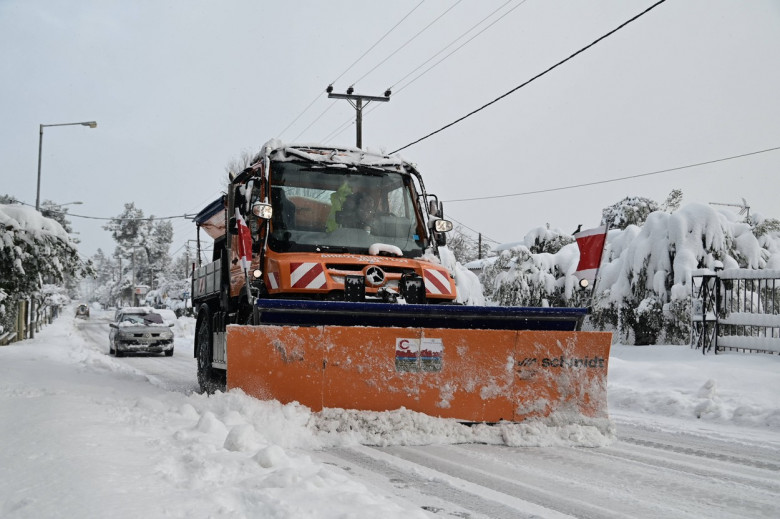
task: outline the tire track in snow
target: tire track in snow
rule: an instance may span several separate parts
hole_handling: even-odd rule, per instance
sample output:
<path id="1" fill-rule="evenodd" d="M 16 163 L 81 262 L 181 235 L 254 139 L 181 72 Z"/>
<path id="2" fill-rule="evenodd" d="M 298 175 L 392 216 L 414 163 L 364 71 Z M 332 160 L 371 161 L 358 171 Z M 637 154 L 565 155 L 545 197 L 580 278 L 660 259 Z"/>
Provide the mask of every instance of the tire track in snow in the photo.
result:
<path id="1" fill-rule="evenodd" d="M 319 457 L 322 461 L 339 467 L 368 484 L 374 485 L 384 492 L 395 495 L 405 501 L 414 503 L 421 508 L 436 515 L 469 519 L 526 519 L 542 517 L 557 518 L 568 517 L 523 501 L 517 497 L 504 495 L 489 488 L 452 477 L 442 472 L 428 470 L 422 465 L 405 462 L 401 457 L 386 454 L 383 449 L 357 446 L 349 448 L 336 448 L 320 453 Z"/>
<path id="2" fill-rule="evenodd" d="M 667 517 L 682 518 L 716 517 L 729 518 L 780 518 L 780 453 L 771 446 L 756 449 L 753 445 L 669 432 L 650 432 L 634 429 L 611 446 L 598 448 L 553 447 L 523 448 L 475 444 L 344 448 L 326 451 L 337 464 L 403 499 L 422 504 L 433 497 L 431 510 L 456 514 L 459 508 L 490 517 L 578 517 L 598 519 L 624 517 L 647 518 Z M 409 488 L 417 489 L 418 496 L 410 495 Z"/>

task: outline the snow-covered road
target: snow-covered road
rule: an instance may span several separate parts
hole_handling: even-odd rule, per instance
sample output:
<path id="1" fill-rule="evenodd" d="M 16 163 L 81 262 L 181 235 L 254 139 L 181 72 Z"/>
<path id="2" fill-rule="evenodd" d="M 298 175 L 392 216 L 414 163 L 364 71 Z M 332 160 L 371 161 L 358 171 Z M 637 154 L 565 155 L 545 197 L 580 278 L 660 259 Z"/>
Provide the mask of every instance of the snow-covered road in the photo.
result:
<path id="1" fill-rule="evenodd" d="M 622 404 L 611 410 L 616 437 L 595 448 L 578 447 L 577 438 L 568 443 L 560 431 L 548 447 L 516 447 L 479 443 L 453 444 L 451 438 L 439 443 L 416 439 L 413 431 L 405 431 L 405 440 L 388 433 L 378 447 L 345 440 L 325 442 L 321 447 L 305 450 L 306 455 L 348 479 L 357 481 L 403 509 L 420 511 L 431 517 L 493 518 L 560 517 L 618 518 L 780 517 L 780 439 L 769 430 L 706 422 L 699 423 L 662 416 L 636 413 Z M 113 359 L 133 372 L 142 374 L 157 389 L 190 395 L 197 389 L 191 337 L 177 335 L 175 357 L 143 356 Z M 90 349 L 107 355 L 108 319 L 75 322 Z"/>
<path id="2" fill-rule="evenodd" d="M 444 516 L 504 518 L 534 517 L 645 518 L 672 517 L 732 517 L 737 518 L 776 517 L 780 511 L 780 453 L 775 449 L 759 445 L 718 440 L 682 433 L 654 430 L 627 424 L 618 424 L 618 439 L 610 446 L 598 448 L 522 448 L 477 444 L 461 445 L 395 446 L 380 448 L 362 446 L 334 449 L 321 453 L 318 458 L 343 468 L 360 479 Z"/>

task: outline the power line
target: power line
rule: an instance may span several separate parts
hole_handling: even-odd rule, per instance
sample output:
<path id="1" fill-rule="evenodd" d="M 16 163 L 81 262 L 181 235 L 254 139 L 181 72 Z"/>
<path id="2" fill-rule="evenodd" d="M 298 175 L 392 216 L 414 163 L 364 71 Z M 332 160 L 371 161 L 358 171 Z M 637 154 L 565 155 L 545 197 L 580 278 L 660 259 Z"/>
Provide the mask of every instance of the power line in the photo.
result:
<path id="1" fill-rule="evenodd" d="M 409 44 L 422 34 L 459 4 L 463 0 L 459 0 L 448 8 L 419 31 L 405 42 L 397 48 L 381 61 L 356 80 L 352 82 L 352 86 L 356 84 L 366 77 L 390 59 Z M 351 120 L 341 124 L 324 138 L 320 141 L 326 143 L 331 138 L 341 133 L 354 123 Z M 333 106 L 331 105 L 304 129 L 299 134 L 294 140 L 296 140 L 320 119 Z M 369 49 L 360 59 L 372 49 Z M 369 111 L 377 108 L 375 105 Z M 331 84 L 335 83 L 335 79 Z M 376 46 L 375 44 L 372 48 Z"/>
<path id="2" fill-rule="evenodd" d="M 334 84 L 372 50 L 416 10 L 423 4 L 425 0 L 423 0 L 418 4 L 398 22 L 389 30 L 366 51 L 357 59 L 343 72 L 329 84 Z"/>
<path id="3" fill-rule="evenodd" d="M 390 88 L 394 89 L 396 85 L 400 83 L 413 74 L 457 42 L 466 35 L 484 22 L 511 2 L 513 0 L 509 0 L 503 4 L 474 25 L 417 67 L 395 82 Z M 397 92 L 401 91 L 431 70 L 447 59 L 452 55 L 506 16 L 525 3 L 528 0 L 522 0 L 519 4 L 509 10 L 452 51 L 401 88 Z"/>
<path id="4" fill-rule="evenodd" d="M 305 128 L 292 140 L 297 141 L 301 136 L 304 133 L 310 128 L 319 120 L 330 110 L 331 110 L 337 101 L 333 101 L 330 105 Z"/>
<path id="5" fill-rule="evenodd" d="M 455 219 L 448 215 L 447 218 L 458 224 L 458 225 L 467 229 L 478 235 L 482 235 L 484 240 L 493 242 L 497 244 L 503 243 L 487 236 L 483 233 L 474 229 Z"/>
<path id="6" fill-rule="evenodd" d="M 666 1 L 667 0 L 659 0 L 659 1 L 620 25 L 569 56 L 528 80 L 491 101 L 446 125 L 422 137 L 391 152 L 393 154 L 403 150 L 431 137 L 447 129 L 481 111 L 503 99 L 570 60 L 592 47 L 634 21 L 638 19 Z"/>
<path id="7" fill-rule="evenodd" d="M 528 0 L 522 0 L 520 3 L 510 9 L 456 48 L 397 90 L 395 92 L 395 96 L 412 84 L 450 57 L 516 9 L 525 3 Z M 400 83 L 434 59 L 502 9 L 513 0 L 508 0 L 506 2 L 483 18 L 421 64 L 391 85 L 389 89 L 394 90 L 396 85 Z M 325 137 L 321 140 L 326 143 L 331 139 L 341 134 L 350 126 L 354 124 L 354 120 L 350 119 L 338 126 Z M 368 109 L 365 114 L 366 116 L 379 107 L 379 104 Z"/>
<path id="8" fill-rule="evenodd" d="M 311 102 L 306 106 L 302 112 L 301 112 L 278 134 L 280 138 L 285 132 L 305 114 L 320 98 L 322 94 L 321 92 L 318 92 Z"/>
<path id="9" fill-rule="evenodd" d="M 192 219 L 196 214 L 189 214 L 159 217 L 155 216 L 136 218 L 106 217 L 100 217 L 74 214 L 69 212 L 46 209 L 48 211 L 62 214 L 67 217 L 73 217 L 86 219 L 99 220 L 133 221 L 143 221 L 164 220 L 177 219 L 179 218 Z M 20 201 L 19 199 L 15 201 L 20 204 L 31 207 L 35 207 L 35 205 Z"/>
<path id="10" fill-rule="evenodd" d="M 444 16 L 457 6 L 462 0 L 459 0 L 447 9 L 422 29 L 404 43 L 389 55 L 385 59 L 381 61 L 362 76 L 352 83 L 354 85 L 366 77 L 379 67 L 382 65 L 422 34 Z"/>
<path id="11" fill-rule="evenodd" d="M 415 11 L 423 4 L 425 0 L 422 0 L 398 22 L 381 37 L 367 50 L 350 65 L 336 78 L 329 84 L 333 84 L 346 74 L 350 70 L 393 31 Z M 279 138 L 312 107 L 321 96 L 321 91 L 314 98 L 306 107 L 303 111 L 296 116 L 279 134 Z M 304 130 L 305 132 L 311 125 Z"/>
<path id="12" fill-rule="evenodd" d="M 443 201 L 448 203 L 457 202 L 472 201 L 493 199 L 531 195 L 572 189 L 615 182 L 661 174 L 721 162 L 774 151 L 780 150 L 780 146 L 707 161 L 650 172 L 610 179 L 560 187 L 543 189 L 518 193 L 467 198 L 447 200 Z"/>

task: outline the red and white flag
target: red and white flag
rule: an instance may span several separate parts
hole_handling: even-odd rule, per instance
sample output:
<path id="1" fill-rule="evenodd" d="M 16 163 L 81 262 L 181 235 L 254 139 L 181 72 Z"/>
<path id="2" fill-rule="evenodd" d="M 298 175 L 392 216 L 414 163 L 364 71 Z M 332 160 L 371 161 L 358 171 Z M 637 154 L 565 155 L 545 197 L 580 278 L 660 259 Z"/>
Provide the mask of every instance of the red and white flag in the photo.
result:
<path id="1" fill-rule="evenodd" d="M 583 231 L 573 234 L 576 240 L 580 251 L 580 257 L 575 276 L 581 280 L 586 279 L 589 283 L 593 283 L 596 278 L 598 270 L 600 266 L 607 235 L 607 226 L 603 226 Z"/>
<path id="2" fill-rule="evenodd" d="M 248 273 L 251 267 L 252 255 L 252 247 L 250 231 L 243 217 L 240 213 L 238 209 L 235 210 L 238 235 L 238 250 L 242 266 L 245 272 Z"/>

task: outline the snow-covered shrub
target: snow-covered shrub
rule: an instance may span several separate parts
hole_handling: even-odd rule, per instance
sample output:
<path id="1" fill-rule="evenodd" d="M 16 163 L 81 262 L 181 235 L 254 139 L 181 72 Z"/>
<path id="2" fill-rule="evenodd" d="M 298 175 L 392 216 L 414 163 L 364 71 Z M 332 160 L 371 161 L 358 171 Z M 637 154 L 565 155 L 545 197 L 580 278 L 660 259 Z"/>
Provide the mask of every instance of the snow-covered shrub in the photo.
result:
<path id="1" fill-rule="evenodd" d="M 22 299 L 33 298 L 38 306 L 44 302 L 44 295 L 41 290 L 45 282 L 52 284 L 62 284 L 67 276 L 81 276 L 90 273 L 90 267 L 80 260 L 75 244 L 71 241 L 68 234 L 58 222 L 43 216 L 35 209 L 19 205 L 0 205 L 0 288 L 8 302 Z M 7 308 L 0 317 L 7 328 L 11 328 L 16 314 L 16 304 L 6 304 Z"/>
<path id="2" fill-rule="evenodd" d="M 621 201 L 606 208 L 602 212 L 602 223 L 607 224 L 612 228 L 619 229 L 624 229 L 630 225 L 642 226 L 650 214 L 661 209 L 658 203 L 650 199 L 642 197 L 626 197 Z"/>
<path id="3" fill-rule="evenodd" d="M 745 221 L 732 212 L 701 204 L 689 204 L 671 213 L 659 210 L 647 212 L 654 204 L 643 199 L 629 198 L 604 211 L 605 217 L 625 227 L 610 229 L 589 323 L 599 328 L 617 329 L 623 340 L 633 340 L 638 344 L 651 344 L 658 341 L 686 343 L 690 335 L 691 273 L 703 269 L 725 268 L 771 269 L 780 268 L 780 221 L 755 216 Z M 574 272 L 579 255 L 576 245 L 565 245 L 553 254 L 532 252 L 527 238 L 524 245 L 517 245 L 502 251 L 496 261 L 484 269 L 483 280 L 487 296 L 500 305 L 541 306 L 589 306 L 589 293 L 574 289 Z M 665 206 L 672 209 L 678 205 L 675 198 Z M 528 235 L 538 236 L 538 229 Z"/>

